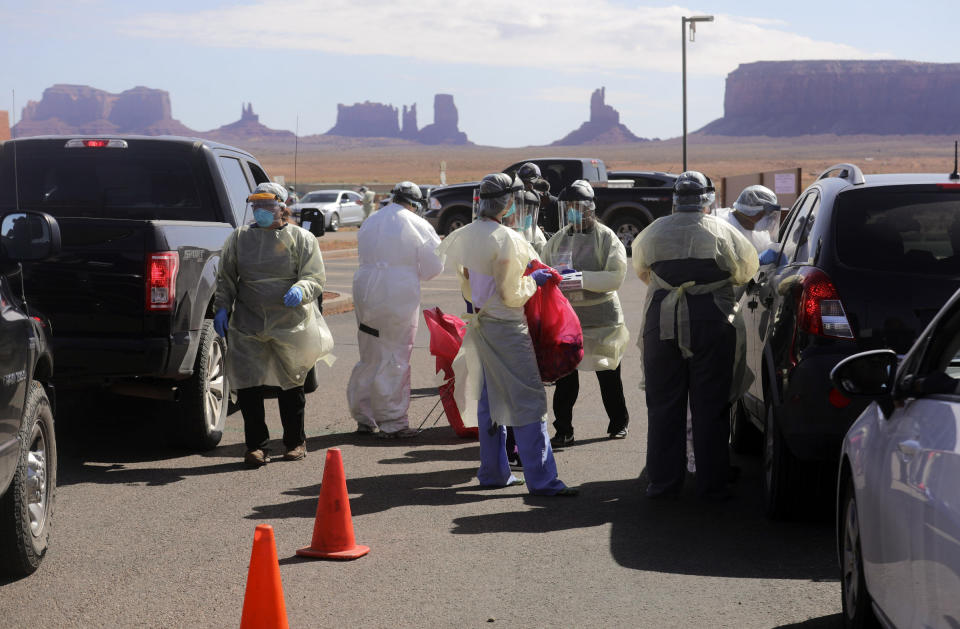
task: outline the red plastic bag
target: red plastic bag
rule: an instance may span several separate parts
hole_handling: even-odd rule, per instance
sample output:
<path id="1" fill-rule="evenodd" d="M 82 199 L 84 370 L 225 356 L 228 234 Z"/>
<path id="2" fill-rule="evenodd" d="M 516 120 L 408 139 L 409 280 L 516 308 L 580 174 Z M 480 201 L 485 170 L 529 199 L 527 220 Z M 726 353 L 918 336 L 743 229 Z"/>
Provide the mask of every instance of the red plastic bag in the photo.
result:
<path id="1" fill-rule="evenodd" d="M 554 272 L 554 277 L 538 289 L 525 305 L 525 313 L 537 360 L 541 377 L 544 382 L 554 382 L 574 371 L 584 355 L 582 330 L 579 319 L 569 301 L 559 289 L 559 275 Z M 527 275 L 540 268 L 551 268 L 535 260 L 525 274 Z"/>
<path id="2" fill-rule="evenodd" d="M 454 377 L 452 363 L 460 348 L 467 324 L 458 317 L 443 313 L 438 307 L 422 311 L 430 333 L 430 351 L 436 358 L 436 372 L 443 371 L 446 382 L 439 387 L 442 404 L 449 423 L 457 435 L 464 438 L 478 438 L 478 427 L 466 428 L 454 399 Z"/>

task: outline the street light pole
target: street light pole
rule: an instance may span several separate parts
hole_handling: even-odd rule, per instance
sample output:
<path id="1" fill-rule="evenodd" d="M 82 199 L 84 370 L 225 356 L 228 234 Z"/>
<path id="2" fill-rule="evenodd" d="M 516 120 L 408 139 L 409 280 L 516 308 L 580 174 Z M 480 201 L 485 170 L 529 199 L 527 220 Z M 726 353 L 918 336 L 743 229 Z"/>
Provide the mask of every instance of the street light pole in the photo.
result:
<path id="1" fill-rule="evenodd" d="M 686 69 L 686 41 L 687 23 L 691 23 L 691 38 L 695 35 L 695 22 L 713 22 L 714 16 L 697 16 L 689 17 L 683 16 L 681 21 L 682 31 L 682 98 L 683 122 L 682 151 L 683 171 L 687 171 L 687 92 Z"/>

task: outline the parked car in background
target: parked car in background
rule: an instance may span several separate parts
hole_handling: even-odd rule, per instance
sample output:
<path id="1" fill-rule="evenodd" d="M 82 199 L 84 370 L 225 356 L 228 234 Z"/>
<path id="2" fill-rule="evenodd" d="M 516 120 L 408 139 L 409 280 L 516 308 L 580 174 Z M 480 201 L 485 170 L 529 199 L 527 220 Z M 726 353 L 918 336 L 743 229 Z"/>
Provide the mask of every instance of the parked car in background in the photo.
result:
<path id="1" fill-rule="evenodd" d="M 899 364 L 896 351 L 876 350 L 855 355 L 840 362 L 831 373 L 834 386 L 845 396 L 870 402 L 843 438 L 837 488 L 836 530 L 844 621 L 848 627 L 875 626 L 877 617 L 890 627 L 960 627 L 960 417 L 960 295 L 958 291 L 935 317 Z"/>
<path id="2" fill-rule="evenodd" d="M 23 211 L 13 211 L 0 216 L 0 573 L 14 577 L 24 576 L 36 571 L 49 547 L 57 474 L 57 451 L 54 422 L 53 357 L 48 336 L 49 326 L 41 313 L 31 309 L 22 291 L 20 263 L 47 259 L 60 253 L 60 234 L 56 220 L 45 214 Z"/>
<path id="3" fill-rule="evenodd" d="M 763 450 L 762 488 L 767 515 L 777 518 L 797 515 L 806 507 L 811 487 L 831 491 L 843 434 L 866 406 L 865 400 L 849 398 L 832 385 L 829 373 L 840 360 L 862 351 L 885 348 L 904 354 L 941 307 L 960 286 L 960 185 L 945 174 L 890 174 L 865 176 L 854 164 L 840 164 L 824 172 L 795 202 L 779 232 L 779 264 L 765 265 L 747 287 L 740 304 L 745 317 L 747 363 L 755 377 L 750 389 L 731 409 L 731 443 L 737 451 Z"/>
<path id="4" fill-rule="evenodd" d="M 629 252 L 633 240 L 640 231 L 657 218 L 670 214 L 672 210 L 672 188 L 657 186 L 651 188 L 621 187 L 608 187 L 608 175 L 604 161 L 594 158 L 537 158 L 514 163 L 501 170 L 513 176 L 524 163 L 531 162 L 539 167 L 543 176 L 550 184 L 550 193 L 554 196 L 575 180 L 582 179 L 589 181 L 594 188 L 597 217 L 613 230 Z M 472 221 L 473 191 L 479 186 L 478 182 L 435 187 L 431 190 L 423 216 L 432 224 L 439 234 L 444 235 Z M 540 211 L 540 224 L 546 233 L 556 232 L 559 223 L 556 211 Z"/>
<path id="5" fill-rule="evenodd" d="M 293 212 L 296 218 L 305 209 L 316 210 L 323 214 L 325 222 L 325 229 L 331 231 L 337 231 L 340 226 L 360 225 L 363 221 L 364 215 L 361 195 L 353 190 L 317 190 L 306 193 L 295 206 Z"/>
<path id="6" fill-rule="evenodd" d="M 56 365 L 55 382 L 60 389 L 103 390 L 124 395 L 159 400 L 170 405 L 168 417 L 181 444 L 194 449 L 210 449 L 220 441 L 228 410 L 229 385 L 224 368 L 226 341 L 214 332 L 212 307 L 221 246 L 236 226 L 250 222 L 246 200 L 256 185 L 270 179 L 254 157 L 243 150 L 195 138 L 126 136 L 46 136 L 10 140 L 0 145 L 0 214 L 21 206 L 48 213 L 57 219 L 62 236 L 62 253 L 52 259 L 24 263 L 23 280 L 31 305 L 50 319 Z"/>

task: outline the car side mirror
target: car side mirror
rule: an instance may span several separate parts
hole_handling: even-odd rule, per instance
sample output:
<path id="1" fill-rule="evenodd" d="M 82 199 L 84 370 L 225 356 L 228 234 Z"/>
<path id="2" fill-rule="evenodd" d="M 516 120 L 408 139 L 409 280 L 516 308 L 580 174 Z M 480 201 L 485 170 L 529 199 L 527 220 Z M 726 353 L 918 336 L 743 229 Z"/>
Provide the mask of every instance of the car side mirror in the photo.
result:
<path id="1" fill-rule="evenodd" d="M 5 259 L 16 262 L 37 261 L 56 256 L 61 250 L 61 236 L 59 226 L 55 218 L 45 213 L 30 211 L 22 211 L 5 214 L 0 221 L 0 252 Z"/>
<path id="2" fill-rule="evenodd" d="M 888 396 L 893 393 L 898 359 L 895 351 L 883 349 L 864 352 L 851 356 L 839 362 L 831 371 L 830 378 L 834 386 L 843 394 L 849 397 L 859 397 L 878 398 Z"/>

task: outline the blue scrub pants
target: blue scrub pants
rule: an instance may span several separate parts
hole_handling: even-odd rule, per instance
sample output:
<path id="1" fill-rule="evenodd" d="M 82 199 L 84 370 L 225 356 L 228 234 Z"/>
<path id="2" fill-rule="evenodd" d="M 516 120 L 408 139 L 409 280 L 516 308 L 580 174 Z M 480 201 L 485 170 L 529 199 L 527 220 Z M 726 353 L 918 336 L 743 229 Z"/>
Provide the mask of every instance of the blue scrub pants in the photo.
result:
<path id="1" fill-rule="evenodd" d="M 567 486 L 557 478 L 557 470 L 545 422 L 540 421 L 518 427 L 513 427 L 520 458 L 523 462 L 525 478 L 529 493 L 537 495 L 553 495 Z M 505 449 L 506 427 L 501 424 L 494 429 L 490 413 L 486 382 L 485 380 L 478 405 L 478 421 L 481 464 L 477 474 L 479 485 L 497 487 L 507 486 L 518 480 L 511 472 Z"/>

